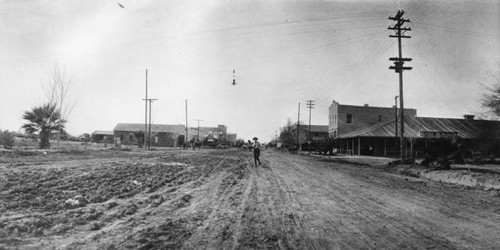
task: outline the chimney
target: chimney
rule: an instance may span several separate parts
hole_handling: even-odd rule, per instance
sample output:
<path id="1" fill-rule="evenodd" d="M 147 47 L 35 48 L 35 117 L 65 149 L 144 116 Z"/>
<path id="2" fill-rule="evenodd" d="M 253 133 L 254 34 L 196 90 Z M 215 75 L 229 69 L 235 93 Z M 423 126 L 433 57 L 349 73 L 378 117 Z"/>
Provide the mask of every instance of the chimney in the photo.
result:
<path id="1" fill-rule="evenodd" d="M 470 115 L 466 114 L 463 116 L 465 120 L 474 120 L 475 115 L 474 117 L 474 115 Z"/>
<path id="2" fill-rule="evenodd" d="M 368 107 L 369 105 L 368 104 L 364 104 L 364 107 Z"/>

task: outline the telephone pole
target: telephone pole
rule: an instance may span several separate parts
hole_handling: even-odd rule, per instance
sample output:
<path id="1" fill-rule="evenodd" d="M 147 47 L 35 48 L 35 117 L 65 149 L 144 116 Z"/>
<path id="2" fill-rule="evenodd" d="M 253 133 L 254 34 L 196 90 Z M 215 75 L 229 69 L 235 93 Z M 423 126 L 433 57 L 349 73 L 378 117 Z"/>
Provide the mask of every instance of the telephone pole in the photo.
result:
<path id="1" fill-rule="evenodd" d="M 197 135 L 197 140 L 200 141 L 199 139 L 200 125 L 200 121 L 204 121 L 202 120 L 197 119 L 196 121 L 198 122 Z"/>
<path id="2" fill-rule="evenodd" d="M 395 96 L 395 107 L 394 105 L 395 109 L 395 148 L 397 148 L 398 134 L 398 115 L 397 100 L 399 96 Z"/>
<path id="3" fill-rule="evenodd" d="M 310 148 L 312 139 L 311 132 L 311 109 L 313 109 L 315 104 L 314 105 L 314 100 L 307 100 L 307 108 L 309 108 L 309 119 L 308 136 L 308 152 L 310 155 L 311 150 Z"/>
<path id="4" fill-rule="evenodd" d="M 147 144 L 146 138 L 147 126 L 147 122 L 148 104 L 148 69 L 146 69 L 146 73 L 145 88 L 145 99 L 142 100 L 145 100 L 145 122 L 144 139 L 144 143 L 143 145 L 146 150 L 146 142 Z"/>
<path id="5" fill-rule="evenodd" d="M 404 113 L 403 90 L 403 70 L 412 70 L 412 67 L 404 67 L 404 62 L 408 62 L 412 60 L 411 58 L 403 58 L 402 51 L 401 38 L 411 38 L 411 36 L 403 35 L 407 31 L 411 31 L 411 29 L 406 27 L 401 26 L 406 22 L 410 22 L 410 20 L 401 18 L 405 11 L 401 10 L 397 12 L 396 17 L 389 17 L 390 20 L 396 21 L 396 25 L 395 23 L 394 26 L 387 28 L 396 32 L 396 35 L 389 35 L 389 37 L 398 39 L 398 57 L 393 57 L 389 58 L 390 61 L 394 61 L 394 66 L 390 66 L 389 69 L 394 69 L 399 75 L 399 87 L 400 109 L 400 124 L 401 122 L 400 131 L 400 156 L 403 161 L 405 156 L 403 151 L 404 139 Z"/>
<path id="6" fill-rule="evenodd" d="M 299 134 L 300 122 L 300 101 L 298 104 L 298 113 L 297 128 L 297 150 L 300 150 Z"/>
<path id="7" fill-rule="evenodd" d="M 188 112 L 187 99 L 185 99 L 185 114 L 186 118 L 185 133 L 185 143 L 187 143 L 189 141 L 188 136 Z"/>
<path id="8" fill-rule="evenodd" d="M 149 102 L 149 128 L 148 133 L 147 148 L 150 149 L 151 143 L 151 103 L 154 101 L 159 100 L 157 99 L 148 98 L 147 100 L 146 98 L 146 102 Z"/>

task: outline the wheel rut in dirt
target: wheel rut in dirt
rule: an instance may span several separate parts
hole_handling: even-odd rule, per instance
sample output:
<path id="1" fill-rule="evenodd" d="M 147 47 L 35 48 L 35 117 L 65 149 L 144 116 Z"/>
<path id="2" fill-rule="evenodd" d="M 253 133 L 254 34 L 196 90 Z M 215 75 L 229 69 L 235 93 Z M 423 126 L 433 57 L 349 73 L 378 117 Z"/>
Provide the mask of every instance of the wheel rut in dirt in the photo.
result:
<path id="1" fill-rule="evenodd" d="M 469 249 L 474 248 L 493 249 L 500 244 L 497 233 L 500 229 L 500 202 L 496 196 L 489 197 L 487 191 L 460 189 L 449 185 L 399 176 L 381 169 L 322 161 L 310 157 L 263 151 L 261 156 L 262 166 L 254 167 L 251 152 L 238 150 L 204 150 L 200 151 L 175 151 L 157 152 L 95 153 L 92 160 L 89 154 L 77 159 L 61 158 L 49 155 L 50 160 L 31 158 L 28 165 L 16 162 L 16 158 L 4 159 L 0 166 L 0 248 L 45 249 L 302 249 L 399 249 L 406 248 Z M 66 200 L 75 198 L 75 194 L 86 201 L 77 205 L 66 204 Z"/>

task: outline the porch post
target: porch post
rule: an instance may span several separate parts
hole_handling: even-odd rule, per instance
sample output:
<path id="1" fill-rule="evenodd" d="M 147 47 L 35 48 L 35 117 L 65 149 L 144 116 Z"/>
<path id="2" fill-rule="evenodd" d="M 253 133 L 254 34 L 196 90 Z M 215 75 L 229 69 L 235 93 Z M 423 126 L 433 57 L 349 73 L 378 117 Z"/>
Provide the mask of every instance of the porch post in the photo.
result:
<path id="1" fill-rule="evenodd" d="M 352 146 L 352 152 L 351 152 L 353 156 L 354 154 L 354 141 L 355 143 L 354 138 L 352 138 L 352 143 L 351 148 Z"/>
<path id="2" fill-rule="evenodd" d="M 358 156 L 360 156 L 360 137 L 358 137 Z"/>
<path id="3" fill-rule="evenodd" d="M 386 139 L 384 136 L 384 155 L 386 158 L 387 154 L 387 147 L 386 149 L 387 145 L 386 143 Z"/>
<path id="4" fill-rule="evenodd" d="M 410 158 L 413 158 L 413 139 L 414 138 L 410 137 Z"/>

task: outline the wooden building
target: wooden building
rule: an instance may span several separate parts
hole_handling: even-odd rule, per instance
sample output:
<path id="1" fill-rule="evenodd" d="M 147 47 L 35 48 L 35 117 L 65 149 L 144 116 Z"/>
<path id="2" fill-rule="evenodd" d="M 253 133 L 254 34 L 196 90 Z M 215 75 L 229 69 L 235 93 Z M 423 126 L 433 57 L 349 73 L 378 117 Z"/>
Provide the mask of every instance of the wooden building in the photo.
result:
<path id="1" fill-rule="evenodd" d="M 184 142 L 185 134 L 185 125 L 173 125 L 151 124 L 151 146 L 166 147 L 176 147 L 180 145 Z M 145 130 L 145 124 L 118 123 L 115 127 L 113 131 L 116 144 L 123 145 L 139 145 L 142 141 L 142 135 Z M 149 125 L 148 128 L 149 131 Z"/>
<path id="2" fill-rule="evenodd" d="M 110 138 L 111 140 L 114 136 L 114 135 L 113 131 L 105 131 L 95 130 L 90 136 L 91 141 L 96 142 L 102 142 L 106 139 Z"/>
<path id="3" fill-rule="evenodd" d="M 190 130 L 194 134 L 190 135 L 190 138 L 195 139 L 196 139 L 199 133 L 199 140 L 202 141 L 207 138 L 216 139 L 220 141 L 226 140 L 228 139 L 227 126 L 223 125 L 219 125 L 216 127 L 199 127 L 199 131 L 197 127 L 191 127 Z"/>
<path id="4" fill-rule="evenodd" d="M 304 139 L 307 143 L 307 141 L 316 142 L 322 142 L 328 140 L 329 134 L 329 126 L 327 125 L 311 125 L 310 128 L 310 135 L 309 132 L 309 125 L 300 125 L 301 134 L 302 133 L 306 134 Z"/>
<path id="5" fill-rule="evenodd" d="M 328 130 L 330 138 L 336 138 L 352 131 L 382 122 L 391 121 L 395 121 L 396 113 L 395 107 L 373 107 L 366 104 L 364 106 L 346 105 L 340 104 L 334 100 L 333 101 L 329 108 L 329 123 Z M 406 109 L 405 107 L 404 112 L 406 116 L 415 117 L 417 116 L 417 109 Z"/>
<path id="6" fill-rule="evenodd" d="M 440 118 L 405 116 L 404 131 L 405 144 L 404 146 L 407 157 L 422 155 L 428 144 L 437 138 L 450 138 L 458 145 L 463 145 L 473 149 L 480 150 L 481 145 L 492 145 L 500 140 L 500 121 L 475 120 L 469 116 L 465 116 L 465 119 Z M 336 137 L 339 152 L 344 153 L 358 155 L 391 156 L 399 156 L 399 140 L 396 136 L 396 120 L 387 120 L 372 125 L 368 125 L 342 134 Z M 398 127 L 401 121 L 397 121 Z"/>

